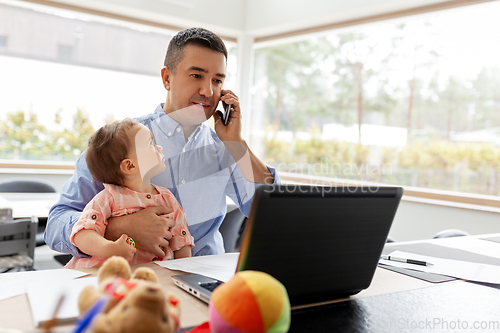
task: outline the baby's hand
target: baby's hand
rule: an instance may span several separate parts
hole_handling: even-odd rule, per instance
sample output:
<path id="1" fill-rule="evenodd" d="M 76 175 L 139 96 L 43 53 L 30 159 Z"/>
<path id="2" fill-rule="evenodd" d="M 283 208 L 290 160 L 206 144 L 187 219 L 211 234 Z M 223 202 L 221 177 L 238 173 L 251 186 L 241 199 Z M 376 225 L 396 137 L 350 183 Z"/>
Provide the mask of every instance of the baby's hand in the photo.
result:
<path id="1" fill-rule="evenodd" d="M 114 242 L 113 243 L 114 251 L 115 255 L 121 256 L 128 260 L 137 250 L 136 248 L 131 245 L 127 242 L 128 237 L 126 234 L 122 234 L 122 236 Z"/>

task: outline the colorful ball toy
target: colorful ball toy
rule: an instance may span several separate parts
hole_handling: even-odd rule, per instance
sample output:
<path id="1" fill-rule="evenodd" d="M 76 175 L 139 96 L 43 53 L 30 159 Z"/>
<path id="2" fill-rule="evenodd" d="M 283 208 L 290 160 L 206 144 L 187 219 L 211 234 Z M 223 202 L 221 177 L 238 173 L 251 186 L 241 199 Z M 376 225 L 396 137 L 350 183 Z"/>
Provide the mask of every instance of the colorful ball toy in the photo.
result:
<path id="1" fill-rule="evenodd" d="M 212 294 L 209 306 L 210 329 L 212 333 L 280 333 L 287 332 L 290 326 L 291 313 L 289 300 L 285 287 L 276 279 L 266 273 L 254 271 L 243 271 L 237 273 L 231 280 L 215 289 Z"/>

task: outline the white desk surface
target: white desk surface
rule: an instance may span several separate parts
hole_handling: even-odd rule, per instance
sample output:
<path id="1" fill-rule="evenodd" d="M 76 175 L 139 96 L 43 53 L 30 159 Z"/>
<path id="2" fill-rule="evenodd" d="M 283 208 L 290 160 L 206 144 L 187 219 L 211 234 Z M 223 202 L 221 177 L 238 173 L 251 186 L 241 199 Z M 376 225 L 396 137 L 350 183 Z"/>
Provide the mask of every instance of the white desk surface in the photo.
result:
<path id="1" fill-rule="evenodd" d="M 0 193 L 0 208 L 12 208 L 14 218 L 24 218 L 34 216 L 41 218 L 47 217 L 51 207 L 59 200 L 60 193 Z M 237 208 L 233 201 L 228 197 L 226 197 L 227 213 Z"/>
<path id="2" fill-rule="evenodd" d="M 36 216 L 40 218 L 47 217 L 51 207 L 56 203 L 59 198 L 59 193 L 0 193 L 0 208 L 12 208 L 14 218 L 22 218 Z"/>

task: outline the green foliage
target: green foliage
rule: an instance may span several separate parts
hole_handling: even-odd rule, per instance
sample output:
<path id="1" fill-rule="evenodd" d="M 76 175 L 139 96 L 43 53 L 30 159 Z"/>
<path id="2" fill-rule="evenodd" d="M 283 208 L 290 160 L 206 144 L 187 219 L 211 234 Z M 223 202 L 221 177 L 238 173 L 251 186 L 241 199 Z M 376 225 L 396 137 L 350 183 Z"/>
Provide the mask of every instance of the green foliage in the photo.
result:
<path id="1" fill-rule="evenodd" d="M 282 171 L 376 181 L 387 183 L 500 195 L 500 148 L 491 144 L 457 143 L 452 141 L 454 134 L 488 129 L 489 134 L 500 131 L 500 68 L 483 68 L 475 78 L 467 77 L 461 72 L 451 74 L 446 71 L 448 59 L 440 36 L 430 20 L 415 20 L 402 24 L 381 24 L 376 27 L 329 34 L 296 42 L 257 49 L 256 56 L 259 75 L 255 79 L 257 90 L 254 95 L 262 101 L 254 111 L 262 112 L 263 127 L 271 127 L 273 131 L 286 130 L 294 133 L 309 132 L 313 139 L 285 142 L 270 138 L 266 143 L 266 156 L 273 159 L 271 164 L 279 166 L 278 171 Z M 371 147 L 341 142 L 321 140 L 315 125 L 333 123 L 349 126 L 365 123 L 379 125 L 403 127 L 408 130 L 408 142 L 404 149 Z M 381 172 L 386 166 L 390 172 Z M 356 171 L 350 174 L 347 169 Z"/>
<path id="2" fill-rule="evenodd" d="M 500 172 L 500 148 L 490 144 L 452 143 L 445 141 L 433 142 L 426 145 L 418 143 L 406 146 L 399 154 L 399 166 L 403 168 L 423 169 L 444 170 L 452 170 L 456 168 L 466 169 L 476 171 L 490 168 Z"/>
<path id="3" fill-rule="evenodd" d="M 0 120 L 0 158 L 15 159 L 56 160 L 68 160 L 73 161 L 86 149 L 88 140 L 95 129 L 90 122 L 88 114 L 79 109 L 73 116 L 72 128 L 65 128 L 61 130 L 49 130 L 39 122 L 38 115 L 31 111 L 27 112 L 20 110 L 8 113 L 5 120 Z M 62 120 L 62 115 L 59 109 L 55 114 L 55 123 L 60 124 Z"/>
<path id="4" fill-rule="evenodd" d="M 23 155 L 24 154 L 38 157 L 42 156 L 50 150 L 47 139 L 47 132 L 44 126 L 39 123 L 38 117 L 39 116 L 32 111 L 26 112 L 20 110 L 9 113 L 6 121 L 1 124 L 1 135 L 0 154 L 14 157 Z"/>
<path id="5" fill-rule="evenodd" d="M 318 138 L 313 138 L 309 140 L 301 140 L 297 139 L 289 143 L 272 138 L 266 141 L 266 155 L 273 158 L 267 161 L 278 168 L 278 172 L 287 172 L 344 179 L 350 179 L 381 182 L 393 184 L 441 189 L 495 195 L 500 195 L 500 147 L 488 144 L 454 143 L 447 141 L 435 141 L 427 143 L 417 142 L 410 143 L 403 148 L 373 147 L 337 141 L 324 141 Z M 374 163 L 372 156 L 379 156 Z"/>

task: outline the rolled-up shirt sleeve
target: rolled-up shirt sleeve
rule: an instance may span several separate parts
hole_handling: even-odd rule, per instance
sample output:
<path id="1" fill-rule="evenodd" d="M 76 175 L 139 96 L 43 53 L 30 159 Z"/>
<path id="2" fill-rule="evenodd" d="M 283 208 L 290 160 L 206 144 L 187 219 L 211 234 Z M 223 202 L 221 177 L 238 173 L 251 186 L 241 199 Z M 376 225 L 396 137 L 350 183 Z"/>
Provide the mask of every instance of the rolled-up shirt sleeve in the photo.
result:
<path id="1" fill-rule="evenodd" d="M 243 214 L 248 218 L 250 211 L 254 193 L 256 188 L 262 184 L 250 182 L 244 178 L 238 166 L 235 164 L 232 171 L 230 180 L 226 188 L 226 193 L 234 202 L 238 207 Z M 266 165 L 274 180 L 273 184 L 278 185 L 282 183 L 276 171 L 273 167 Z"/>
<path id="2" fill-rule="evenodd" d="M 45 241 L 50 248 L 56 251 L 70 254 L 78 258 L 89 257 L 82 253 L 71 243 L 70 238 L 73 226 L 78 220 L 84 208 L 92 199 L 99 192 L 104 189 L 103 184 L 93 180 L 87 167 L 85 160 L 85 151 L 79 158 L 75 165 L 75 171 L 71 178 L 63 185 L 60 197 L 58 201 L 50 210 L 44 237 Z"/>
<path id="3" fill-rule="evenodd" d="M 96 195 L 87 205 L 81 214 L 79 219 L 73 226 L 70 240 L 72 244 L 77 245 L 74 240 L 76 234 L 82 230 L 92 230 L 98 233 L 102 237 L 104 237 L 107 224 L 107 220 L 111 215 L 113 204 L 113 196 L 108 191 L 104 190 Z"/>

